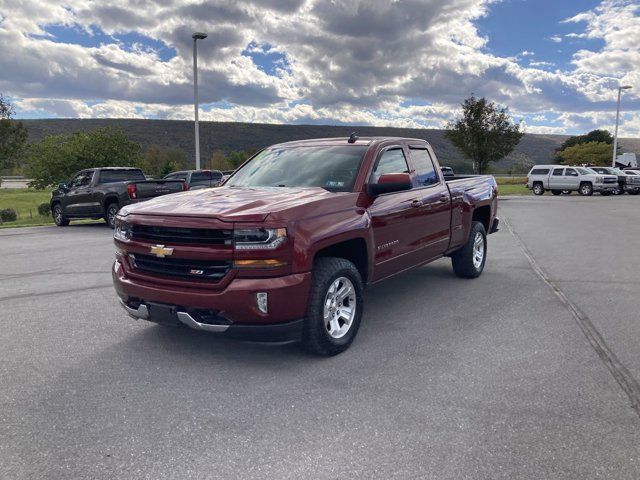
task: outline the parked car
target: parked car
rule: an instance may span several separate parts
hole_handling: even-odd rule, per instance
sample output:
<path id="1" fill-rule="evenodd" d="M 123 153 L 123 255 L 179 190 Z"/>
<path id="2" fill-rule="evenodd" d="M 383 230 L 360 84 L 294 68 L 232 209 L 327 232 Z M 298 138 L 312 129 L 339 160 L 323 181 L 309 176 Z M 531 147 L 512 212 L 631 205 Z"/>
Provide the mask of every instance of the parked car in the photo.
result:
<path id="1" fill-rule="evenodd" d="M 334 355 L 348 348 L 357 333 L 363 313 L 363 287 L 445 256 L 450 257 L 455 275 L 470 279 L 481 275 L 487 258 L 487 234 L 498 230 L 496 182 L 491 175 L 445 181 L 432 147 L 424 140 L 380 137 L 359 139 L 353 136 L 342 138 L 290 142 L 266 148 L 242 166 L 219 188 L 186 193 L 123 208 L 117 218 L 115 234 L 116 259 L 112 272 L 115 289 L 125 310 L 134 318 L 257 340 L 301 340 L 305 349 L 320 355 Z"/>
<path id="2" fill-rule="evenodd" d="M 626 172 L 617 168 L 596 166 L 590 166 L 589 169 L 597 173 L 601 174 L 616 175 L 618 179 L 618 186 L 615 192 L 617 195 L 626 192 L 632 195 L 637 195 L 640 191 L 640 176 L 634 175 L 628 171 Z"/>
<path id="3" fill-rule="evenodd" d="M 165 176 L 164 179 L 183 180 L 185 181 L 189 190 L 194 190 L 218 186 L 220 184 L 224 174 L 218 170 L 187 170 L 181 171 L 173 172 Z"/>
<path id="4" fill-rule="evenodd" d="M 602 175 L 591 171 L 583 167 L 578 167 L 558 165 L 535 165 L 530 171 L 527 176 L 527 188 L 532 189 L 533 193 L 537 195 L 543 195 L 546 190 L 550 190 L 555 195 L 559 195 L 565 192 L 577 191 L 582 195 L 588 196 L 592 195 L 594 191 L 606 194 L 610 194 L 617 188 L 618 178 L 614 175 Z"/>
<path id="5" fill-rule="evenodd" d="M 450 167 L 446 166 L 442 166 L 441 169 L 442 173 L 444 177 L 453 177 L 454 175 L 454 170 Z"/>
<path id="6" fill-rule="evenodd" d="M 67 226 L 72 219 L 90 218 L 95 219 L 104 218 L 109 226 L 113 228 L 116 215 L 121 207 L 171 193 L 181 192 L 187 188 L 185 182 L 180 180 L 147 180 L 141 169 L 133 168 L 108 167 L 86 169 L 79 172 L 68 182 L 60 184 L 51 194 L 50 206 L 55 224 L 59 226 Z"/>

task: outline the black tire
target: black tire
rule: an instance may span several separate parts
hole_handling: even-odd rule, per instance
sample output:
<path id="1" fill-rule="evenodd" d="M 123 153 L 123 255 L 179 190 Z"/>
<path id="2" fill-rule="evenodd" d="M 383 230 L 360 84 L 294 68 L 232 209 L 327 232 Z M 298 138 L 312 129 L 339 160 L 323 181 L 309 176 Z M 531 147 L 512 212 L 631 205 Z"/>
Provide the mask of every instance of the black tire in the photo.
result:
<path id="1" fill-rule="evenodd" d="M 624 187 L 623 187 L 619 185 L 616 189 L 615 188 L 614 194 L 619 195 L 621 195 L 625 193 Z"/>
<path id="2" fill-rule="evenodd" d="M 601 196 L 609 196 L 613 193 L 610 191 L 604 191 L 600 192 Z"/>
<path id="3" fill-rule="evenodd" d="M 571 190 L 563 190 L 560 192 L 564 195 L 571 195 Z"/>
<path id="4" fill-rule="evenodd" d="M 587 182 L 583 182 L 580 186 L 578 191 L 580 195 L 585 196 L 589 196 L 593 195 L 593 188 L 592 184 Z"/>
<path id="5" fill-rule="evenodd" d="M 533 193 L 536 195 L 543 195 L 545 191 L 542 183 L 540 182 L 535 182 L 532 187 Z"/>
<path id="6" fill-rule="evenodd" d="M 302 335 L 302 346 L 307 352 L 323 356 L 330 356 L 338 354 L 346 350 L 352 343 L 360 326 L 363 310 L 363 283 L 359 272 L 353 263 L 345 259 L 332 257 L 321 257 L 315 263 L 313 269 L 307 314 Z M 340 279 L 347 279 L 353 288 L 353 293 L 348 300 L 348 304 L 353 304 L 354 312 L 350 324 L 344 331 L 343 335 L 339 337 L 330 334 L 331 325 L 327 324 L 324 314 L 327 301 L 331 301 L 331 290 L 333 285 L 340 282 Z M 334 300 L 330 305 L 336 308 L 338 300 L 334 296 Z M 344 328 L 348 324 L 344 322 L 340 328 Z M 336 331 L 334 335 L 338 335 L 341 331 Z M 345 305 L 340 301 L 339 306 Z"/>
<path id="7" fill-rule="evenodd" d="M 451 259 L 454 272 L 458 277 L 465 278 L 475 278 L 481 275 L 486 262 L 487 250 L 487 241 L 485 228 L 481 222 L 473 221 L 468 240 L 464 246 L 452 254 Z M 482 257 L 480 261 L 476 258 L 476 242 L 479 237 L 482 241 Z"/>
<path id="8" fill-rule="evenodd" d="M 120 208 L 118 202 L 111 202 L 106 205 L 105 210 L 105 220 L 108 226 L 113 229 L 115 228 L 115 218 Z"/>
<path id="9" fill-rule="evenodd" d="M 562 191 L 560 190 L 551 190 L 552 194 L 556 196 L 561 195 L 562 193 Z"/>
<path id="10" fill-rule="evenodd" d="M 630 195 L 636 195 L 640 194 L 640 189 L 635 189 L 633 190 L 629 190 L 626 192 Z"/>
<path id="11" fill-rule="evenodd" d="M 69 219 L 64 215 L 63 210 L 60 204 L 57 203 L 52 206 L 52 216 L 55 224 L 60 227 L 67 226 L 69 225 Z"/>

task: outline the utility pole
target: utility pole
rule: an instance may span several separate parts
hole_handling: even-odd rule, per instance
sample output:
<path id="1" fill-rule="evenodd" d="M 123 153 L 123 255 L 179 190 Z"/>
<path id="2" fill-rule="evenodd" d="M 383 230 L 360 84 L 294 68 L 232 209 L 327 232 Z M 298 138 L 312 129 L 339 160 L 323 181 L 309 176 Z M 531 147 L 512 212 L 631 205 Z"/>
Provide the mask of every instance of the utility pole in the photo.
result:
<path id="1" fill-rule="evenodd" d="M 198 88 L 197 61 L 197 40 L 202 40 L 207 37 L 207 33 L 197 32 L 192 35 L 193 41 L 193 68 L 194 90 L 194 102 L 195 124 L 195 156 L 196 170 L 201 170 L 200 155 L 199 128 L 199 111 Z"/>

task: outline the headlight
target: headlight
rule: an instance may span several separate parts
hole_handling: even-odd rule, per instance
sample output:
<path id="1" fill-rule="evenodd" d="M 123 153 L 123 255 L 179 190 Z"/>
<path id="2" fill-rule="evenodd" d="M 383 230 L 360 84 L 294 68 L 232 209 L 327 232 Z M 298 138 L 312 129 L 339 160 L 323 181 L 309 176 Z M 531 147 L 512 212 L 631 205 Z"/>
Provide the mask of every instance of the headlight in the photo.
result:
<path id="1" fill-rule="evenodd" d="M 114 238 L 121 241 L 126 241 L 130 240 L 131 236 L 132 230 L 131 224 L 124 221 L 119 218 L 116 218 L 115 225 Z"/>
<path id="2" fill-rule="evenodd" d="M 239 250 L 270 250 L 275 249 L 284 243 L 287 237 L 287 233 L 285 228 L 278 228 L 274 229 L 268 228 L 258 228 L 256 229 L 238 229 L 234 231 L 234 240 L 235 248 Z"/>
<path id="3" fill-rule="evenodd" d="M 601 177 L 596 177 L 596 183 L 603 183 L 604 181 L 605 180 Z"/>

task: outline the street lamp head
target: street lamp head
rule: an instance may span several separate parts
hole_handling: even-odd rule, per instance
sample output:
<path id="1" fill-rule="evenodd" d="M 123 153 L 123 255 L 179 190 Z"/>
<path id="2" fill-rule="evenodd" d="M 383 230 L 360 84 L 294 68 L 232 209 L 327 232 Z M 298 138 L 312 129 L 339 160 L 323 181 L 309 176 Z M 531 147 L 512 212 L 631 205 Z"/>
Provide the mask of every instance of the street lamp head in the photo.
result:
<path id="1" fill-rule="evenodd" d="M 193 39 L 196 40 L 200 39 L 201 40 L 207 38 L 208 35 L 206 33 L 200 32 L 194 32 L 192 36 Z"/>
<path id="2" fill-rule="evenodd" d="M 632 89 L 631 88 L 633 87 L 630 85 L 626 85 L 618 87 L 622 90 Z"/>

